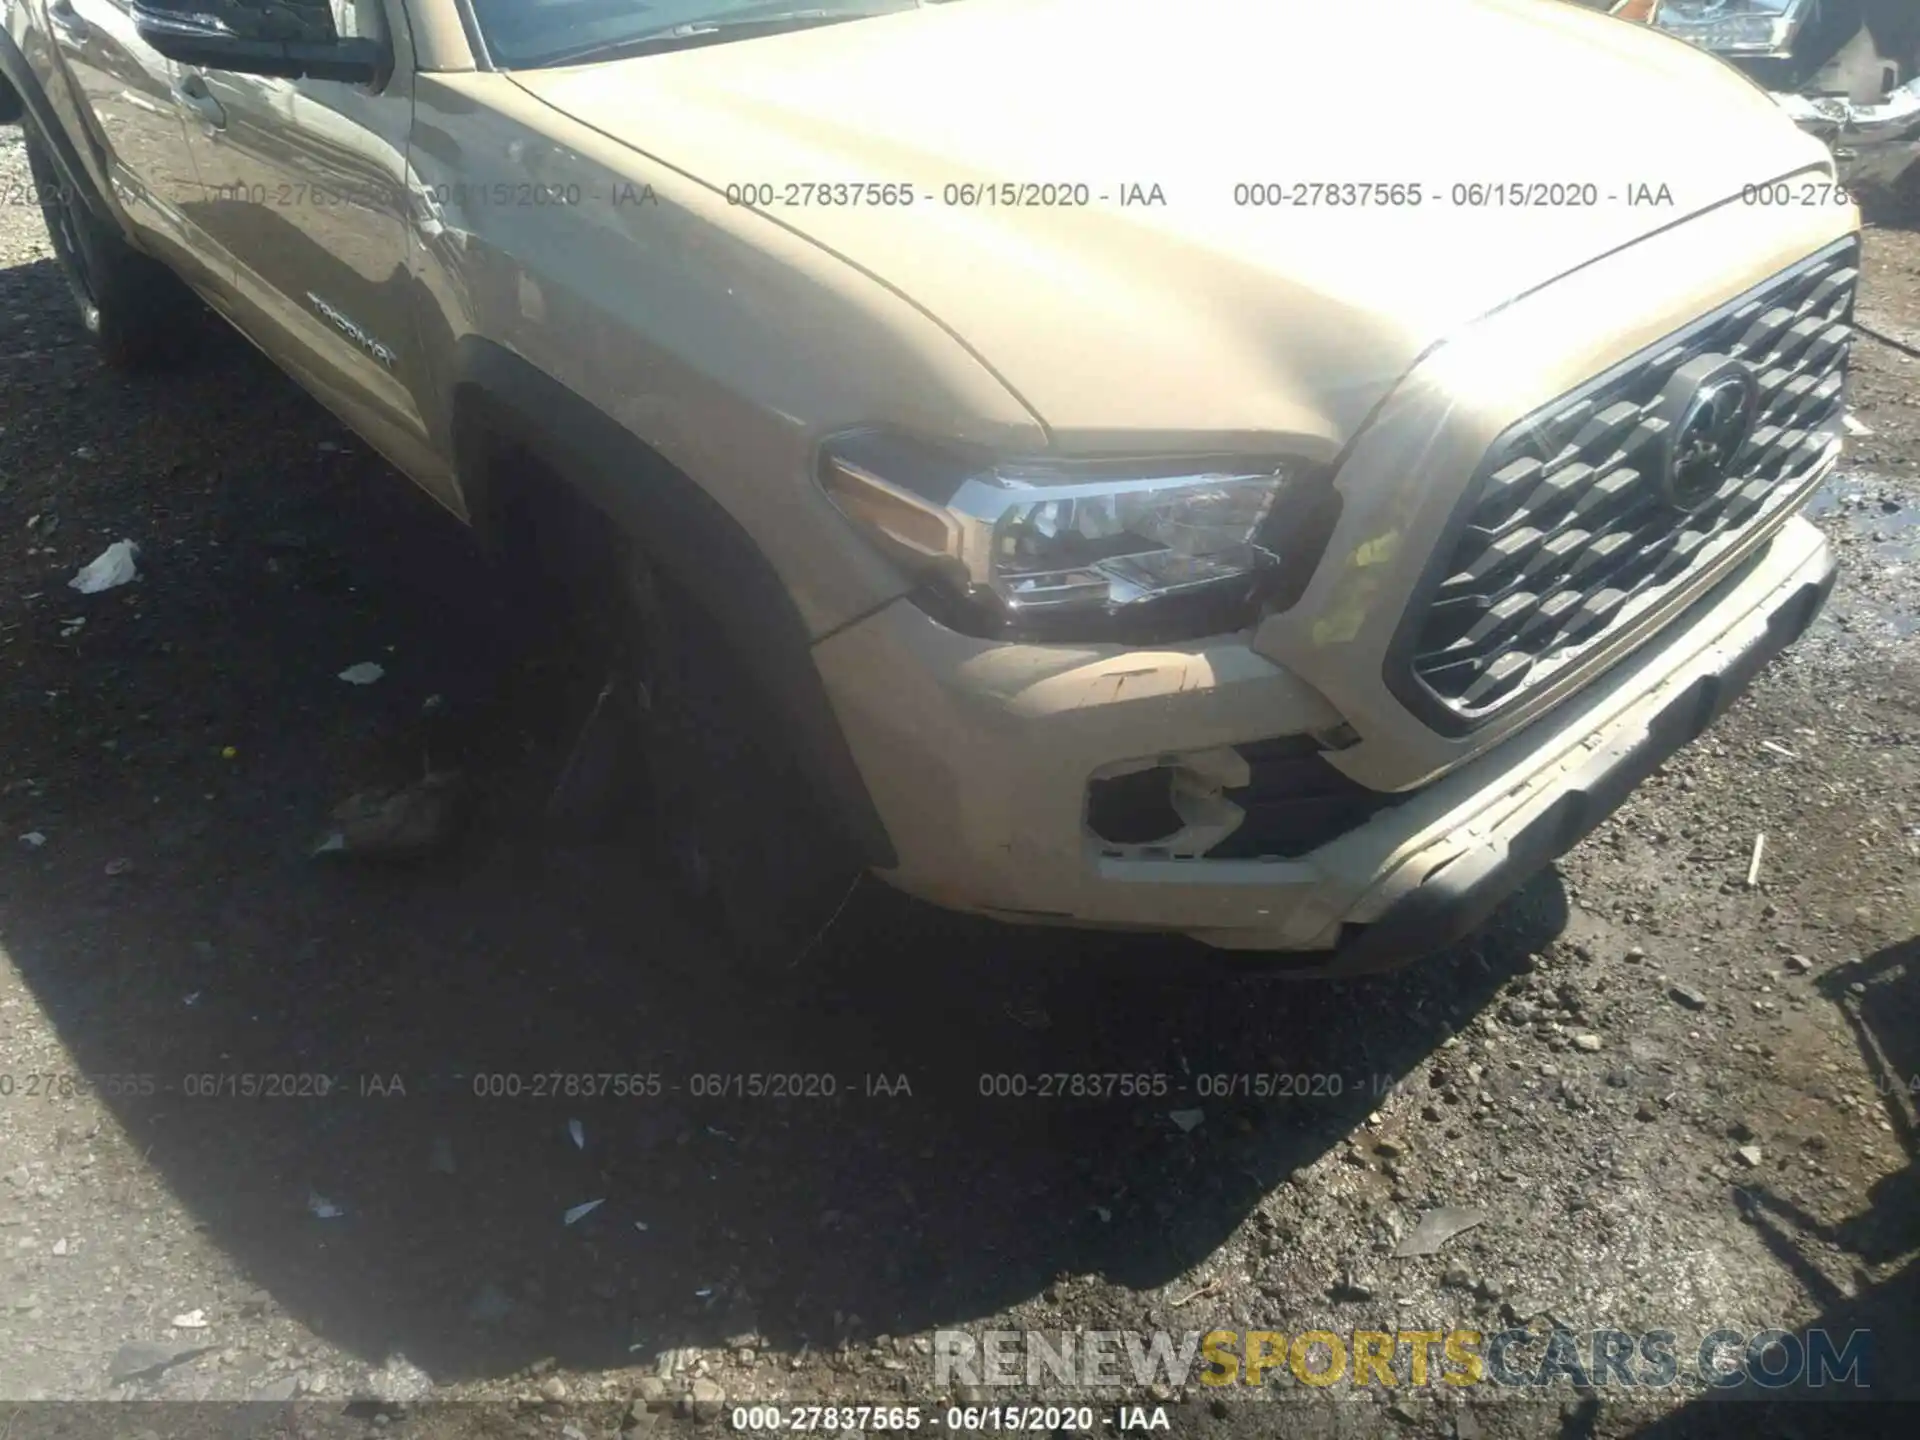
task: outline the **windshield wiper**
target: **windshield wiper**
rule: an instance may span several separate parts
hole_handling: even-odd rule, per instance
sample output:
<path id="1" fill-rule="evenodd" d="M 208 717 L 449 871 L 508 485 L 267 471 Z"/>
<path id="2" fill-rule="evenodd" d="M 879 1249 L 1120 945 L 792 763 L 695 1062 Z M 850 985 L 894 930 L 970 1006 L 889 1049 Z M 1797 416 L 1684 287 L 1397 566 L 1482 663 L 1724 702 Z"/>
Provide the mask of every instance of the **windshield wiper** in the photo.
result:
<path id="1" fill-rule="evenodd" d="M 823 26 L 902 12 L 916 6 L 906 5 L 880 9 L 845 11 L 814 8 L 686 23 L 616 41 L 604 42 L 556 53 L 526 63 L 528 69 L 620 59 L 698 47 L 704 45 Z"/>

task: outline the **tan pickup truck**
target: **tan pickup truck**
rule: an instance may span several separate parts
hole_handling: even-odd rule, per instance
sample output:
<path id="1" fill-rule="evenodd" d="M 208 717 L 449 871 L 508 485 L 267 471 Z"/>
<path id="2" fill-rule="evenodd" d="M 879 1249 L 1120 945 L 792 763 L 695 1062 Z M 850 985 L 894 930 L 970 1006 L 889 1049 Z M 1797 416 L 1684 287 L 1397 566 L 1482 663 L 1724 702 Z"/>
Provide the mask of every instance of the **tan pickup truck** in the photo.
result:
<path id="1" fill-rule="evenodd" d="M 1828 545 L 1797 512 L 1839 453 L 1859 227 L 1825 149 L 1734 69 L 1649 27 L 1542 0 L 948 0 L 820 0 L 804 8 L 710 0 L 0 0 L 0 100 L 21 115 L 56 251 L 109 362 L 148 362 L 179 338 L 182 302 L 209 305 L 504 556 L 588 576 L 617 640 L 604 705 L 642 760 L 680 878 L 750 950 L 792 952 L 867 872 L 940 904 L 1022 921 L 1179 932 L 1310 975 L 1389 968 L 1455 938 L 1599 821 L 1810 623 L 1834 577 Z"/>

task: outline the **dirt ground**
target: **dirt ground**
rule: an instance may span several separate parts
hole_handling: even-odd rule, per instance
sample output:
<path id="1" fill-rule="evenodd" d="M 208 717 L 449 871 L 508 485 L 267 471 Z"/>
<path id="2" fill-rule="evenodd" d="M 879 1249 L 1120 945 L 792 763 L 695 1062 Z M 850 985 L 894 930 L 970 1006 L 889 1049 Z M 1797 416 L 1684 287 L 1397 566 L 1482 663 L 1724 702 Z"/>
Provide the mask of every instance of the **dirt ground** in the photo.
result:
<path id="1" fill-rule="evenodd" d="M 1398 977 L 1310 986 L 1247 982 L 1187 943 L 1016 930 L 927 911 L 871 886 L 803 963 L 748 983 L 718 979 L 637 849 L 545 845 L 533 822 L 564 731 L 570 684 L 452 523 L 240 342 L 210 333 L 194 365 L 136 382 L 103 371 L 80 336 L 35 209 L 0 209 L 0 1134 L 0 1435 L 608 1436 L 712 1427 L 742 1401 L 926 1404 L 1025 1396 L 935 1385 L 930 1352 L 938 1329 L 1672 1329 L 1684 1356 L 1713 1328 L 1873 1330 L 1875 1398 L 1912 1397 L 1920 1215 L 1911 1088 L 1920 1072 L 1920 652 L 1920 348 L 1859 344 L 1851 457 L 1814 509 L 1844 557 L 1842 584 L 1815 631 L 1606 826 L 1466 943 Z M 1695 1385 L 1306 1389 L 1281 1367 L 1264 1388 L 1122 1390 L 1186 1434 L 1920 1434 L 1895 1405 L 1715 1405 Z M 352 868 L 309 855 L 337 800 L 431 766 L 463 769 L 477 801 L 459 844 L 428 865 Z M 1870 230 L 1863 320 L 1892 339 L 1920 337 L 1920 231 Z M 1167 1076 L 1164 1098 L 986 1098 L 981 1076 L 1065 1072 Z M 1475 1206 L 1485 1221 L 1421 1259 L 1390 1254 L 1424 1209 Z M 122 537 L 139 544 L 139 581 L 92 597 L 67 588 L 76 569 Z M 1210 1076 L 1326 1076 L 1307 1097 L 1220 1097 Z M 737 1074 L 805 1076 L 792 1100 L 724 1093 Z M 16 132 L 0 132 L 0 195 L 28 191 Z M 579 1074 L 638 1076 L 620 1098 L 567 1095 Z M 336 676 L 371 660 L 385 675 L 363 687 Z M 1743 883 L 1758 835 L 1767 837 L 1758 887 Z"/>

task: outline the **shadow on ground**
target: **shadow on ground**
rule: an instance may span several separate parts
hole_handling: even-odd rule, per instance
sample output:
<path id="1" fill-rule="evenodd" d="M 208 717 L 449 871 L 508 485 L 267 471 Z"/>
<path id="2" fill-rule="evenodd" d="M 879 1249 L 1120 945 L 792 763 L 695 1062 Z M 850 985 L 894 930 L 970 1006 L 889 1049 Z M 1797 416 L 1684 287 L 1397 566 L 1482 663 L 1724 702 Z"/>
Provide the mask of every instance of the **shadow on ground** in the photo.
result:
<path id="1" fill-rule="evenodd" d="M 118 1119 L 191 1216 L 285 1312 L 371 1363 L 398 1349 L 442 1381 L 506 1373 L 544 1356 L 589 1369 L 749 1336 L 778 1351 L 979 1318 L 1031 1297 L 1062 1275 L 1098 1275 L 1131 1289 L 1166 1283 L 1216 1249 L 1269 1190 L 1365 1120 L 1379 1086 L 1408 1073 L 1565 921 L 1566 898 L 1552 874 L 1525 890 L 1482 935 L 1404 977 L 1326 985 L 1245 981 L 1185 943 L 1016 929 L 930 912 L 872 885 L 802 966 L 729 981 L 651 883 L 642 849 L 550 850 L 532 833 L 581 685 L 449 521 L 231 340 L 196 369 L 132 384 L 69 353 L 19 376 L 25 417 L 6 437 L 5 531 L 18 536 L 32 513 L 62 517 L 58 554 L 16 556 L 10 587 L 5 821 L 51 838 L 0 855 L 0 939 L 81 1072 L 154 1077 L 154 1093 L 111 1098 Z M 371 778 L 451 763 L 469 771 L 481 803 L 462 845 L 429 867 L 334 869 L 307 855 L 328 806 Z M 58 588 L 75 563 L 123 532 L 142 543 L 142 581 L 82 603 Z M 1239 1105 L 1205 1095 L 1206 1076 L 1249 1072 L 1336 1077 L 1317 1098 Z M 1111 1076 L 1109 1099 L 1040 1098 L 1045 1076 Z M 240 1098 L 219 1076 L 288 1076 L 293 1098 Z M 1112 1323 L 1150 1327 L 1178 1319 L 1137 1298 Z M 363 689 L 334 677 L 368 659 L 388 673 Z M 985 1095 L 1003 1075 L 1026 1076 L 1026 1097 Z M 59 283 L 39 265 L 9 277 L 37 291 Z M 746 1075 L 804 1098 L 748 1098 Z M 1187 1134 L 1168 1115 L 1191 1107 L 1206 1119 Z"/>
<path id="2" fill-rule="evenodd" d="M 1911 1358 L 1920 1351 L 1920 1263 L 1911 1258 L 1920 1247 L 1920 1146 L 1915 1127 L 1916 1102 L 1920 1102 L 1920 940 L 1908 940 L 1821 978 L 1821 990 L 1846 1016 L 1884 1099 L 1886 1114 L 1910 1161 L 1874 1186 L 1868 1208 L 1837 1223 L 1826 1223 L 1764 1186 L 1749 1187 L 1741 1196 L 1744 1217 L 1822 1308 L 1805 1330 L 1825 1330 L 1841 1354 L 1856 1332 L 1864 1332 L 1858 1383 L 1830 1375 L 1818 1388 L 1807 1378 L 1773 1392 L 1750 1383 L 1729 1387 L 1725 1394 L 1681 1408 L 1639 1433 L 1642 1440 L 1705 1436 L 1835 1437 L 1920 1434 L 1920 1383 Z M 1769 1361 L 1785 1373 L 1789 1367 L 1777 1359 Z"/>

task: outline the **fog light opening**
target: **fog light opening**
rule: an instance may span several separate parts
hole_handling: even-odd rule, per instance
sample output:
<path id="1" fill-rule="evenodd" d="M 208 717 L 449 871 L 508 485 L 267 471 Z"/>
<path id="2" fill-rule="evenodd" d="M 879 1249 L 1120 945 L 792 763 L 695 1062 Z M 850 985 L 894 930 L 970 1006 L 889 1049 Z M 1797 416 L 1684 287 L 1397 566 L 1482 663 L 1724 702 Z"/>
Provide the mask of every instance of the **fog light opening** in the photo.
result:
<path id="1" fill-rule="evenodd" d="M 1172 802 L 1173 769 L 1162 764 L 1120 775 L 1089 782 L 1086 823 L 1096 837 L 1111 844 L 1124 846 L 1145 845 L 1170 840 L 1186 826 Z"/>
<path id="2" fill-rule="evenodd" d="M 1230 748 L 1164 756 L 1154 760 L 1116 765 L 1088 781 L 1085 826 L 1111 857 L 1145 859 L 1197 859 L 1237 829 L 1245 818 L 1245 811 L 1224 793 L 1247 783 L 1248 768 L 1243 758 Z"/>

